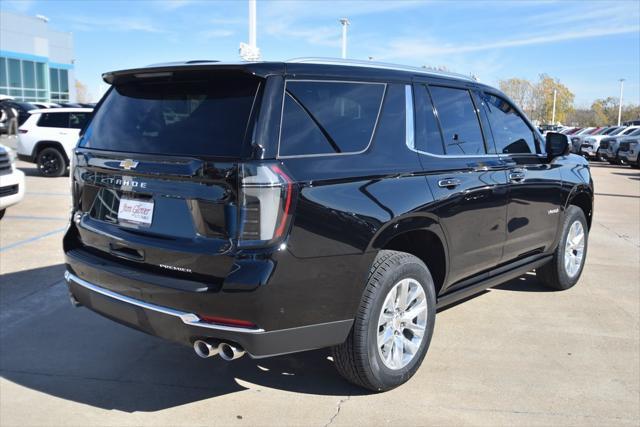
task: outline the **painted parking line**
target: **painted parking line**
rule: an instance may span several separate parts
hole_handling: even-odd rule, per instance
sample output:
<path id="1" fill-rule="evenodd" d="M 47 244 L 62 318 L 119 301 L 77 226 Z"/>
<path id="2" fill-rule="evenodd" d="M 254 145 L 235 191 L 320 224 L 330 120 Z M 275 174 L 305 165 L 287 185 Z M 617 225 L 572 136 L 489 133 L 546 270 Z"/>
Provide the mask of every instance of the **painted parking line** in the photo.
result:
<path id="1" fill-rule="evenodd" d="M 13 215 L 8 215 L 3 218 L 4 219 L 25 220 L 32 220 L 63 221 L 67 221 L 68 219 L 69 218 L 61 217 L 57 217 L 35 216 Z"/>
<path id="2" fill-rule="evenodd" d="M 53 235 L 64 232 L 67 228 L 66 226 L 61 228 L 39 235 L 26 239 L 4 246 L 0 248 L 0 253 L 34 242 Z"/>

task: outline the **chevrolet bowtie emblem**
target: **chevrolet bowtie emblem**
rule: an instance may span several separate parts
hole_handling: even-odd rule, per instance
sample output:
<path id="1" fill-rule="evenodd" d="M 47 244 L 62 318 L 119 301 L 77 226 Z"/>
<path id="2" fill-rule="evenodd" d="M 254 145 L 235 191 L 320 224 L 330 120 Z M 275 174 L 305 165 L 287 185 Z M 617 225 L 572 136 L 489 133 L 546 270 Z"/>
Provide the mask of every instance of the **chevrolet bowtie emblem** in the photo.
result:
<path id="1" fill-rule="evenodd" d="M 135 169 L 139 163 L 139 162 L 131 160 L 132 159 L 126 159 L 122 161 L 121 161 L 119 165 L 122 168 L 126 170 L 128 170 Z"/>

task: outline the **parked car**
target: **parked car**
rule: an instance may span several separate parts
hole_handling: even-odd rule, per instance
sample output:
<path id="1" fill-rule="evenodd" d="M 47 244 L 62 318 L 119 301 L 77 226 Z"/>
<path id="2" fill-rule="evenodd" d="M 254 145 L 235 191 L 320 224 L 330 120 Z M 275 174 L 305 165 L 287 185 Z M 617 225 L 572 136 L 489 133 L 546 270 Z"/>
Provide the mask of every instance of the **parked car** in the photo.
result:
<path id="1" fill-rule="evenodd" d="M 635 138 L 629 137 L 624 140 L 620 142 L 619 151 L 619 156 L 624 162 L 629 164 L 631 167 L 638 168 L 640 167 L 640 163 L 638 157 L 638 153 L 640 150 L 640 138 Z"/>
<path id="2" fill-rule="evenodd" d="M 585 261 L 592 214 L 593 187 L 587 160 L 569 153 L 568 136 L 549 132 L 545 140 L 513 102 L 498 90 L 464 76 L 368 62 L 301 60 L 283 63 L 177 63 L 107 73 L 102 76 L 111 87 L 78 140 L 72 171 L 73 205 L 70 225 L 64 239 L 66 278 L 73 301 L 128 326 L 193 347 L 197 355 L 232 360 L 246 353 L 259 358 L 331 346 L 335 367 L 349 381 L 372 390 L 387 390 L 406 382 L 416 372 L 426 354 L 433 332 L 436 310 L 536 268 L 538 282 L 556 290 L 571 288 L 578 281 Z"/>
<path id="3" fill-rule="evenodd" d="M 25 190 L 25 184 L 24 173 L 15 167 L 16 154 L 9 148 L 0 143 L 0 220 L 4 217 L 7 208 L 18 203 L 23 199 Z"/>
<path id="4" fill-rule="evenodd" d="M 580 147 L 580 153 L 584 156 L 589 159 L 593 159 L 601 161 L 607 161 L 598 152 L 600 141 L 604 138 L 617 135 L 625 130 L 625 127 L 621 126 L 615 126 L 607 128 L 602 132 L 594 135 L 585 136 Z"/>
<path id="5" fill-rule="evenodd" d="M 629 137 L 640 135 L 640 126 L 630 126 L 618 135 L 616 136 L 602 139 L 598 151 L 598 157 L 600 157 L 612 164 L 622 164 L 626 161 L 619 156 L 619 143 Z"/>
<path id="6" fill-rule="evenodd" d="M 29 116 L 29 112 L 33 110 L 37 109 L 37 107 L 30 103 L 11 100 L 0 101 L 0 106 L 5 107 L 13 108 L 17 112 L 18 116 L 18 126 L 20 126 L 26 121 Z"/>
<path id="7" fill-rule="evenodd" d="M 596 127 L 594 128 L 586 128 L 586 130 L 582 131 L 575 135 L 570 136 L 571 144 L 571 152 L 575 154 L 580 154 L 580 149 L 584 138 L 590 135 L 595 135 L 603 131 L 608 128 L 600 127 Z"/>
<path id="8" fill-rule="evenodd" d="M 79 131 L 89 119 L 93 110 L 85 108 L 56 108 L 48 109 L 32 110 L 29 118 L 19 129 L 19 137 L 17 147 L 18 155 L 21 160 L 37 164 L 39 172 L 44 176 L 53 177 L 61 176 L 66 173 L 72 155 L 72 151 L 78 140 Z"/>

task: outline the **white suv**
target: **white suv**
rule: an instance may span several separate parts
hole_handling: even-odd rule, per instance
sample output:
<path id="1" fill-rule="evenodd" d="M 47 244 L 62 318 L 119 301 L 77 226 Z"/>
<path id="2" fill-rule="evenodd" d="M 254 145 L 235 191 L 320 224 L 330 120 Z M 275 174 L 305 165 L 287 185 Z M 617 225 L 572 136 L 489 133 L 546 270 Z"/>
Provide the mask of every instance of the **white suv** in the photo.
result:
<path id="1" fill-rule="evenodd" d="M 0 144 L 0 219 L 3 217 L 7 208 L 19 202 L 23 199 L 25 190 L 25 180 L 24 173 L 15 167 L 15 154 L 11 149 Z"/>
<path id="2" fill-rule="evenodd" d="M 90 117 L 93 110 L 89 108 L 58 108 L 54 109 L 43 109 L 30 111 L 30 117 L 19 127 L 19 138 L 17 146 L 18 156 L 21 160 L 37 164 L 39 172 L 44 176 L 55 177 L 65 175 L 68 166 L 72 151 L 76 144 L 79 136 L 79 132 Z"/>

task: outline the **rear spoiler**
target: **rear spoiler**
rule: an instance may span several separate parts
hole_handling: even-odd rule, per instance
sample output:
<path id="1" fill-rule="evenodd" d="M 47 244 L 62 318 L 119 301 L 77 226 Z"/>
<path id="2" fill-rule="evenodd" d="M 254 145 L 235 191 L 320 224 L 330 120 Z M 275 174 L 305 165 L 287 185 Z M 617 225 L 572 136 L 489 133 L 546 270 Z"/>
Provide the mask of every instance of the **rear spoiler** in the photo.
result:
<path id="1" fill-rule="evenodd" d="M 211 61 L 190 61 L 192 62 L 163 64 L 154 65 L 146 67 L 113 71 L 102 74 L 103 80 L 109 84 L 114 84 L 139 78 L 148 78 L 170 76 L 173 72 L 196 71 L 236 71 L 254 75 L 258 77 L 266 78 L 271 75 L 282 75 L 285 71 L 285 63 L 267 62 L 241 63 L 234 64 Z"/>

